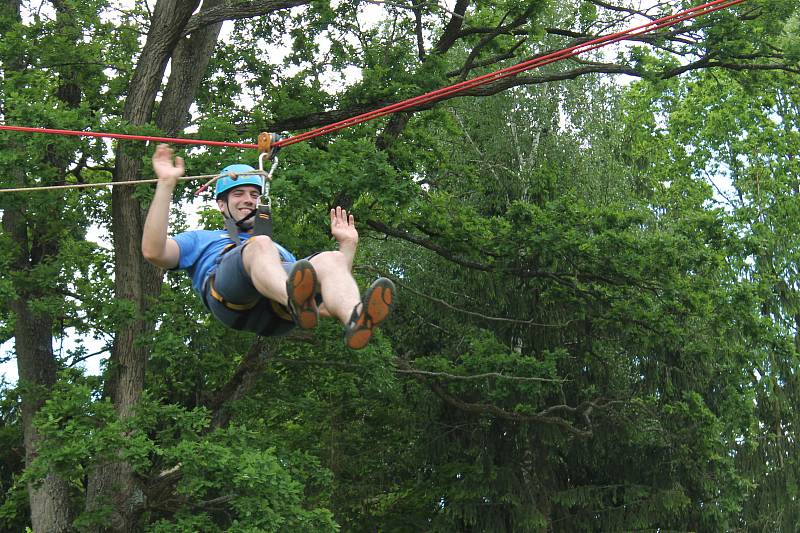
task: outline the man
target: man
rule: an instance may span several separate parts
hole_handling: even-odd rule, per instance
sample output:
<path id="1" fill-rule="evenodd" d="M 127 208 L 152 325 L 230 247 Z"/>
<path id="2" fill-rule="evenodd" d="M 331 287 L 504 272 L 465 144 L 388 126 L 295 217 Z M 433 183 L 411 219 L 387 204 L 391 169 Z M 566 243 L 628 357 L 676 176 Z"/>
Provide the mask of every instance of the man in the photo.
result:
<path id="1" fill-rule="evenodd" d="M 152 160 L 157 182 L 155 194 L 146 219 L 143 233 L 142 250 L 145 259 L 156 266 L 167 269 L 187 269 L 192 278 L 193 288 L 215 317 L 230 327 L 265 335 L 283 334 L 295 326 L 309 330 L 317 325 L 319 315 L 337 318 L 345 325 L 345 344 L 352 349 L 362 349 L 371 339 L 373 328 L 385 320 L 394 305 L 394 284 L 386 278 L 377 279 L 361 298 L 351 271 L 358 240 L 354 217 L 340 207 L 330 210 L 331 232 L 338 243 L 339 250 L 321 252 L 297 261 L 291 253 L 265 235 L 252 235 L 255 218 L 251 216 L 263 191 L 262 176 L 250 175 L 238 177 L 231 172 L 243 172 L 241 164 L 225 168 L 216 186 L 216 201 L 221 212 L 238 224 L 241 244 L 237 246 L 227 231 L 192 230 L 168 238 L 168 224 L 172 195 L 178 178 L 184 175 L 184 162 L 164 143 L 157 147 Z"/>

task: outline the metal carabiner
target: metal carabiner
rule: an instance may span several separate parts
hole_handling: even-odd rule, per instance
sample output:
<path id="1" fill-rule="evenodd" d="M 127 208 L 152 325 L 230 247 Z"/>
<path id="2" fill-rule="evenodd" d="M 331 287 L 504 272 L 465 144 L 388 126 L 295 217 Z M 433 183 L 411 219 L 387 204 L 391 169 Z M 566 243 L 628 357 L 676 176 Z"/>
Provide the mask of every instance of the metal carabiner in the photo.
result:
<path id="1" fill-rule="evenodd" d="M 273 156 L 273 162 L 270 169 L 267 173 L 264 173 L 264 158 L 268 156 L 268 153 L 264 152 L 259 155 L 259 170 L 264 177 L 264 183 L 262 197 L 259 199 L 258 205 L 262 205 L 261 198 L 267 198 L 267 205 L 271 210 L 271 198 L 269 194 L 270 188 L 270 182 L 279 162 L 277 156 Z"/>
<path id="2" fill-rule="evenodd" d="M 266 179 L 271 180 L 274 172 L 277 166 L 279 161 L 276 155 L 273 158 L 273 163 L 269 171 L 266 175 Z M 269 154 L 265 153 L 261 153 L 259 156 L 259 170 L 264 173 L 264 165 L 263 167 L 264 158 L 267 158 Z"/>

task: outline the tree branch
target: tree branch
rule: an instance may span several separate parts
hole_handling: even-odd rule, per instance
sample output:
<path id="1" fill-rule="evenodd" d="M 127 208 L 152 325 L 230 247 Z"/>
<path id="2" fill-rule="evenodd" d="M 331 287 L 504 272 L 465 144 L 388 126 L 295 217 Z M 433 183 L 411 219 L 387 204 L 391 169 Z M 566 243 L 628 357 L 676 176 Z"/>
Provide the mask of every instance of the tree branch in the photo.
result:
<path id="1" fill-rule="evenodd" d="M 492 378 L 514 381 L 520 381 L 524 382 L 529 381 L 536 382 L 563 383 L 570 381 L 563 379 L 555 379 L 534 377 L 518 376 L 512 376 L 496 372 L 492 372 L 480 374 L 468 375 L 459 375 L 442 372 L 435 372 L 412 369 L 396 369 L 395 373 L 408 374 L 419 376 L 442 378 L 452 380 L 474 380 Z"/>
<path id="2" fill-rule="evenodd" d="M 239 365 L 227 383 L 215 392 L 203 403 L 212 413 L 212 421 L 209 430 L 224 427 L 228 424 L 230 417 L 227 407 L 229 403 L 245 396 L 252 388 L 258 378 L 272 359 L 279 351 L 284 342 L 291 341 L 308 341 L 312 339 L 311 335 L 308 331 L 297 330 L 285 336 L 277 338 L 258 337 L 243 357 Z"/>
<path id="3" fill-rule="evenodd" d="M 458 39 L 464 22 L 464 17 L 466 10 L 470 3 L 470 0 L 457 0 L 456 4 L 453 11 L 453 15 L 448 23 L 445 27 L 443 32 L 439 40 L 434 47 L 434 52 L 438 54 L 442 54 L 448 51 Z"/>
<path id="4" fill-rule="evenodd" d="M 202 509 L 215 510 L 223 508 L 224 504 L 227 504 L 235 499 L 235 495 L 225 495 L 219 497 L 208 500 L 197 502 L 192 505 L 192 510 L 198 510 Z"/>
<path id="5" fill-rule="evenodd" d="M 436 253 L 446 259 L 459 265 L 475 270 L 487 272 L 507 272 L 530 278 L 545 278 L 552 279 L 571 286 L 574 285 L 561 278 L 561 274 L 554 273 L 529 269 L 525 269 L 501 270 L 489 265 L 461 257 L 452 252 L 429 240 L 412 234 L 404 230 L 390 227 L 380 221 L 372 220 L 367 220 L 366 224 L 376 230 L 390 236 L 396 237 L 421 246 Z"/>
<path id="6" fill-rule="evenodd" d="M 415 33 L 417 42 L 418 58 L 421 62 L 424 62 L 426 57 L 423 32 L 423 22 L 421 4 L 414 5 L 412 0 L 412 4 L 411 8 L 415 18 Z"/>
<path id="7" fill-rule="evenodd" d="M 506 25 L 501 24 L 505 20 L 505 16 L 494 30 L 486 35 L 473 47 L 460 70 L 462 78 L 466 78 L 469 71 L 472 70 L 474 61 L 482 49 L 486 47 L 490 42 L 500 35 L 508 32 L 528 22 L 534 10 L 539 6 L 538 2 L 531 2 L 523 13 L 516 17 L 513 21 Z"/>
<path id="8" fill-rule="evenodd" d="M 697 41 L 685 38 L 678 38 L 678 36 L 684 34 L 704 28 L 705 26 L 694 25 L 689 27 L 682 27 L 666 31 L 644 34 L 640 34 L 629 37 L 620 42 L 643 42 L 654 46 L 658 43 L 667 40 L 689 45 L 696 46 Z M 563 48 L 567 48 L 578 45 L 596 38 L 600 36 L 599 34 L 592 34 L 566 29 L 551 27 L 545 27 L 544 32 L 549 35 L 568 37 L 574 40 L 564 44 Z M 493 33 L 496 28 L 488 27 L 473 27 L 463 29 L 458 38 L 468 37 L 467 36 Z M 522 30 L 510 30 L 505 33 L 509 35 L 528 37 L 529 32 Z"/>
<path id="9" fill-rule="evenodd" d="M 489 415 L 508 420 L 520 422 L 536 422 L 556 425 L 578 437 L 587 438 L 592 437 L 593 434 L 588 416 L 597 405 L 593 402 L 584 402 L 576 407 L 564 405 L 553 406 L 537 413 L 531 414 L 508 411 L 491 404 L 484 404 L 465 402 L 453 396 L 438 383 L 428 380 L 424 375 L 410 374 L 415 378 L 428 386 L 433 393 L 446 403 L 460 410 L 477 415 Z M 571 422 L 563 418 L 550 415 L 559 411 L 563 411 L 576 414 L 584 418 L 587 423 L 587 429 L 582 429 L 576 426 Z M 398 359 L 399 364 L 409 370 L 405 361 Z"/>
<path id="10" fill-rule="evenodd" d="M 310 4 L 310 0 L 256 0 L 241 2 L 230 0 L 218 6 L 199 12 L 190 18 L 183 31 L 183 37 L 201 28 L 228 20 L 236 20 L 252 18 L 284 9 Z"/>
<path id="11" fill-rule="evenodd" d="M 701 59 L 693 64 L 701 64 L 700 67 L 693 68 L 722 68 L 734 71 L 768 71 L 772 70 L 783 71 L 795 74 L 800 74 L 800 68 L 793 67 L 780 63 L 739 63 L 727 61 L 703 60 Z M 662 75 L 663 78 L 673 77 L 693 69 L 688 66 L 679 67 L 668 72 Z"/>
<path id="12" fill-rule="evenodd" d="M 558 328 L 565 327 L 576 321 L 570 320 L 566 322 L 557 324 L 549 324 L 534 322 L 533 318 L 529 320 L 524 320 L 502 317 L 495 317 L 457 307 L 444 300 L 428 295 L 411 288 L 409 285 L 404 284 L 397 279 L 393 277 L 393 282 L 404 290 L 413 293 L 420 297 L 446 307 L 451 310 L 485 320 L 491 321 L 504 322 L 529 326 Z M 367 266 L 357 266 L 356 270 L 366 270 L 374 272 L 384 277 L 391 277 L 375 268 Z"/>
<path id="13" fill-rule="evenodd" d="M 99 350 L 89 354 L 74 358 L 73 360 L 66 365 L 69 369 L 73 367 L 79 363 L 106 352 L 110 353 L 111 347 L 110 345 L 106 345 L 105 347 Z"/>
<path id="14" fill-rule="evenodd" d="M 606 3 L 599 0 L 589 0 L 589 2 L 597 6 L 608 10 L 622 13 L 626 13 L 630 15 L 641 16 L 654 21 L 657 17 L 649 15 L 644 11 L 637 10 L 621 6 L 618 6 Z"/>
<path id="15" fill-rule="evenodd" d="M 266 365 L 266 358 L 274 354 L 280 346 L 280 341 L 272 342 L 269 347 L 265 338 L 258 337 L 244 356 L 233 375 L 225 385 L 215 392 L 206 405 L 212 413 L 212 422 L 209 428 L 211 430 L 226 426 L 230 419 L 230 413 L 226 407 L 229 403 L 243 396 L 251 389 L 256 376 L 260 374 Z"/>
<path id="16" fill-rule="evenodd" d="M 498 267 L 464 258 L 432 241 L 398 228 L 392 228 L 379 221 L 367 220 L 367 225 L 387 235 L 399 238 L 423 247 L 456 264 L 475 270 L 515 276 L 522 278 L 533 278 L 548 279 L 581 293 L 591 295 L 595 293 L 590 289 L 578 287 L 578 280 L 597 282 L 615 286 L 630 285 L 658 294 L 658 286 L 644 283 L 625 274 L 617 273 L 618 278 L 594 274 L 582 273 L 576 270 L 571 272 L 548 272 L 524 266 L 518 267 Z"/>
<path id="17" fill-rule="evenodd" d="M 525 38 L 518 40 L 509 50 L 505 52 L 479 62 L 474 62 L 469 65 L 469 69 L 472 70 L 479 68 L 487 67 L 508 59 L 512 59 L 516 50 L 526 42 Z M 459 69 L 448 72 L 446 77 L 454 77 L 460 75 L 466 67 L 466 65 Z"/>
<path id="18" fill-rule="evenodd" d="M 631 67 L 620 65 L 595 63 L 590 66 L 586 66 L 568 71 L 538 76 L 518 76 L 507 78 L 445 97 L 438 101 L 411 107 L 404 111 L 413 113 L 433 108 L 436 104 L 453 98 L 467 96 L 480 97 L 493 95 L 517 86 L 532 85 L 577 78 L 582 75 L 594 73 L 619 74 L 625 74 L 640 78 L 642 74 Z M 271 123 L 265 127 L 270 131 L 288 131 L 305 129 L 330 124 L 390 105 L 398 101 L 392 100 L 375 100 L 370 103 L 356 106 L 350 108 L 319 112 Z M 240 125 L 237 129 L 238 133 L 245 135 L 251 132 L 252 124 L 248 123 Z"/>

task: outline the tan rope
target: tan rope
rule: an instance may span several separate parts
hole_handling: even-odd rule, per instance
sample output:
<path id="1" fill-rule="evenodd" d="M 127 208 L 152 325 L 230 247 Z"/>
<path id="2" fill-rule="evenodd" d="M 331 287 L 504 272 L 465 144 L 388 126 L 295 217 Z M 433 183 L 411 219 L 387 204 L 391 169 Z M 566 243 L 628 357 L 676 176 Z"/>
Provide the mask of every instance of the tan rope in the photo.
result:
<path id="1" fill-rule="evenodd" d="M 109 186 L 124 186 L 157 183 L 159 179 L 150 179 L 146 180 L 139 180 L 116 182 L 90 183 L 34 187 L 14 188 L 0 188 L 0 193 L 21 192 L 28 192 L 50 190 L 87 188 Z M 220 174 L 212 174 L 208 175 L 188 176 L 178 177 L 178 181 L 189 181 L 193 180 L 213 178 L 208 184 L 213 183 L 216 179 L 220 177 Z M 258 170 L 247 172 L 239 172 L 236 176 L 245 175 L 266 175 L 266 172 Z"/>

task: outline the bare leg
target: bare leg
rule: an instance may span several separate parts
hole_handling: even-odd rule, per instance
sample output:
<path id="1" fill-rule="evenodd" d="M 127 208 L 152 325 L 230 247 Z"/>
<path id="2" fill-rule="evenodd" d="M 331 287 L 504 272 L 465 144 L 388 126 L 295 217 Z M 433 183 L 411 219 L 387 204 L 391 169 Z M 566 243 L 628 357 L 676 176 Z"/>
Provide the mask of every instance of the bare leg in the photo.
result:
<path id="1" fill-rule="evenodd" d="M 354 308 L 360 301 L 360 295 L 358 287 L 350 271 L 352 262 L 351 258 L 339 251 L 328 251 L 319 254 L 310 259 L 315 269 L 319 282 L 324 303 L 322 311 L 325 315 L 337 318 L 344 324 L 348 322 Z"/>
<path id="2" fill-rule="evenodd" d="M 280 256 L 277 249 L 269 237 L 262 235 L 251 237 L 242 253 L 244 267 L 257 291 L 265 297 L 283 305 L 287 304 L 286 282 L 288 277 L 281 262 Z"/>

